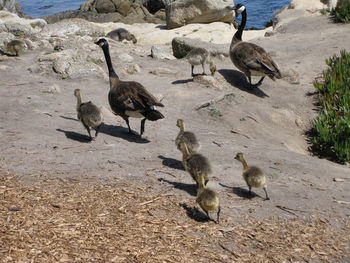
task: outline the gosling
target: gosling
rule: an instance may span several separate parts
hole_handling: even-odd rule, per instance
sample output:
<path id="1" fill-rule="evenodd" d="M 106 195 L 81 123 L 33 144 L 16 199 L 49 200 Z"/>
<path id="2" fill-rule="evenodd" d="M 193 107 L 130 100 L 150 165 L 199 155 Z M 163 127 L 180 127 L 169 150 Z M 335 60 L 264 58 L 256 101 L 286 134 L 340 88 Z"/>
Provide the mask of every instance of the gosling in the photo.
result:
<path id="1" fill-rule="evenodd" d="M 134 44 L 138 43 L 136 37 L 127 30 L 124 28 L 118 28 L 108 33 L 106 36 L 107 37 L 111 38 L 117 41 L 121 41 L 126 40 L 131 41 L 131 39 Z"/>
<path id="2" fill-rule="evenodd" d="M 261 187 L 263 188 L 266 195 L 265 201 L 271 199 L 268 197 L 267 188 L 266 175 L 259 167 L 253 166 L 249 166 L 246 161 L 243 153 L 238 153 L 235 157 L 235 159 L 241 162 L 243 166 L 243 177 L 247 184 L 249 188 L 249 193 L 251 196 L 251 188 L 254 187 L 258 188 Z"/>
<path id="3" fill-rule="evenodd" d="M 187 172 L 189 172 L 191 176 L 196 183 L 196 184 L 198 188 L 198 175 L 201 174 L 204 176 L 205 181 L 205 185 L 207 184 L 209 180 L 209 176 L 212 172 L 211 166 L 209 160 L 204 156 L 198 153 L 189 150 L 185 142 L 181 142 L 180 145 L 180 151 L 182 152 L 183 156 L 183 163 L 185 168 Z"/>
<path id="4" fill-rule="evenodd" d="M 103 115 L 100 109 L 94 104 L 91 101 L 82 103 L 82 97 L 81 90 L 79 89 L 75 89 L 74 94 L 76 96 L 77 100 L 77 114 L 78 118 L 86 129 L 87 130 L 90 137 L 90 140 L 93 140 L 92 135 L 91 137 L 90 127 L 94 127 L 96 131 L 95 136 L 96 139 L 100 129 L 100 128 L 103 123 Z"/>
<path id="5" fill-rule="evenodd" d="M 6 46 L 7 50 L 11 55 L 15 56 L 19 56 L 19 53 L 25 50 L 27 46 L 26 45 L 24 41 L 19 40 L 15 39 L 16 40 L 12 40 L 9 42 L 6 40 L 4 40 L 4 45 Z"/>
<path id="6" fill-rule="evenodd" d="M 218 194 L 213 190 L 205 186 L 205 178 L 204 180 L 205 175 L 201 174 L 199 174 L 198 179 L 198 188 L 196 201 L 205 212 L 207 215 L 209 220 L 216 222 L 209 216 L 209 211 L 216 211 L 217 209 L 217 219 L 216 223 L 220 222 L 221 201 Z"/>
<path id="7" fill-rule="evenodd" d="M 202 75 L 206 75 L 205 70 L 205 64 L 210 64 L 210 69 L 212 77 L 216 71 L 216 67 L 212 60 L 210 53 L 207 50 L 203 48 L 194 48 L 187 54 L 185 58 L 191 65 L 191 74 L 193 78 L 195 75 L 193 71 L 194 71 L 194 66 L 198 65 L 202 65 L 203 71 Z"/>
<path id="8" fill-rule="evenodd" d="M 183 142 L 186 144 L 190 152 L 193 151 L 198 151 L 200 148 L 200 144 L 194 133 L 190 131 L 185 131 L 185 129 L 184 120 L 180 119 L 178 119 L 177 122 L 177 128 L 178 126 L 180 130 L 175 140 L 175 143 L 178 149 L 180 150 L 180 143 Z"/>

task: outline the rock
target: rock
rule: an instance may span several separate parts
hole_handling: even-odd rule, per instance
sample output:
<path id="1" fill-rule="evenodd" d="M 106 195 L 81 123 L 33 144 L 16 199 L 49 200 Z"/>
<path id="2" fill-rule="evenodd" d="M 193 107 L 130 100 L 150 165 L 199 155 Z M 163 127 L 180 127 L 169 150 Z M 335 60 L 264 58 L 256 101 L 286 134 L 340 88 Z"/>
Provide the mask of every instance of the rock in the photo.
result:
<path id="1" fill-rule="evenodd" d="M 149 72 L 150 73 L 156 75 L 170 74 L 174 74 L 175 73 L 171 70 L 167 68 L 165 68 L 159 67 Z"/>
<path id="2" fill-rule="evenodd" d="M 166 8 L 166 21 L 168 29 L 171 29 L 183 26 L 184 25 L 192 23 L 208 23 L 217 21 L 226 22 L 233 22 L 235 17 L 235 13 L 232 9 L 233 5 L 233 0 L 232 2 L 221 0 L 188 0 L 186 1 L 176 1 L 170 4 Z"/>
<path id="3" fill-rule="evenodd" d="M 100 13 L 111 13 L 116 12 L 116 7 L 112 1 L 110 0 L 96 0 L 95 3 L 96 3 L 95 6 L 97 12 Z"/>
<path id="4" fill-rule="evenodd" d="M 0 65 L 0 70 L 5 71 L 12 69 L 12 67 L 5 65 Z"/>
<path id="5" fill-rule="evenodd" d="M 45 20 L 41 19 L 31 19 L 21 18 L 17 15 L 6 11 L 0 11 L 1 22 L 0 27 L 0 32 L 6 32 L 11 33 L 16 36 L 19 37 L 23 37 L 33 35 L 38 33 L 41 32 L 46 25 L 47 24 Z"/>
<path id="6" fill-rule="evenodd" d="M 219 83 L 213 76 L 205 75 L 197 75 L 193 77 L 193 80 L 194 82 L 209 86 L 218 87 L 219 87 Z"/>
<path id="7" fill-rule="evenodd" d="M 282 79 L 291 84 L 300 84 L 300 77 L 298 72 L 293 69 L 289 68 L 291 69 L 286 69 L 286 70 L 282 72 Z"/>
<path id="8" fill-rule="evenodd" d="M 223 55 L 227 57 L 228 57 L 229 50 L 229 46 L 224 44 L 215 44 L 207 42 L 202 41 L 198 39 L 182 38 L 184 37 L 180 38 L 175 38 L 172 40 L 172 44 L 173 54 L 176 58 L 182 58 L 186 56 L 188 52 L 194 48 L 199 48 L 197 47 L 203 48 L 209 51 L 212 56 L 216 56 Z"/>
<path id="9" fill-rule="evenodd" d="M 143 0 L 142 2 L 143 4 L 148 10 L 151 14 L 154 14 L 160 10 L 165 8 L 171 3 L 177 1 L 175 0 Z"/>
<path id="10" fill-rule="evenodd" d="M 118 60 L 122 62 L 126 62 L 129 63 L 133 61 L 134 59 L 131 55 L 123 53 L 123 54 L 118 55 Z"/>
<path id="11" fill-rule="evenodd" d="M 48 93 L 52 94 L 61 93 L 61 89 L 58 84 L 53 84 L 52 86 L 43 91 L 43 93 Z"/>
<path id="12" fill-rule="evenodd" d="M 141 71 L 140 66 L 137 64 L 132 65 L 128 66 L 125 70 L 128 74 L 132 74 L 137 73 Z"/>
<path id="13" fill-rule="evenodd" d="M 331 1 L 309 0 L 308 1 L 302 0 L 292 0 L 290 6 L 290 8 L 294 9 L 305 10 L 311 12 L 316 12 L 320 10 L 326 9 L 328 8 L 328 4 L 323 2 L 331 2 Z M 331 3 L 330 4 L 331 6 Z"/>
<path id="14" fill-rule="evenodd" d="M 0 0 L 0 10 L 2 10 L 10 12 L 15 14 L 19 16 L 23 16 L 23 13 L 21 11 L 21 7 L 18 3 L 17 0 Z"/>
<path id="15" fill-rule="evenodd" d="M 175 57 L 169 54 L 168 54 L 163 50 L 159 47 L 157 46 L 152 46 L 151 49 L 151 56 L 156 59 L 162 59 L 171 60 L 176 59 Z"/>

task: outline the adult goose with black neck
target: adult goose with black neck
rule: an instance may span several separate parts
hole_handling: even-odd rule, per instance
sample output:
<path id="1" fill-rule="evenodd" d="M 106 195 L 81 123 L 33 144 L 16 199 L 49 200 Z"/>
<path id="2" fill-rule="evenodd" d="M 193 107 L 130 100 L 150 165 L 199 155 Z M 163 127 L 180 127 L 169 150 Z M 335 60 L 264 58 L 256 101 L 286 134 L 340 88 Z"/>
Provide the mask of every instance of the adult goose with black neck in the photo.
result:
<path id="1" fill-rule="evenodd" d="M 230 47 L 230 56 L 231 60 L 238 69 L 244 73 L 247 77 L 251 86 L 257 86 L 261 85 L 266 75 L 273 80 L 282 78 L 281 73 L 277 65 L 271 58 L 263 48 L 255 44 L 247 42 L 242 41 L 242 34 L 246 24 L 247 18 L 247 14 L 246 7 L 241 4 L 236 4 L 233 8 L 237 13 L 242 15 L 242 20 L 239 26 L 237 31 L 234 35 Z M 253 85 L 251 82 L 251 76 L 261 76 L 259 82 Z"/>
<path id="2" fill-rule="evenodd" d="M 143 118 L 141 122 L 140 137 L 144 133 L 145 120 L 155 121 L 164 118 L 161 112 L 155 109 L 155 106 L 165 107 L 164 105 L 155 98 L 152 94 L 148 92 L 142 84 L 132 81 L 121 81 L 113 68 L 109 51 L 109 46 L 107 40 L 101 37 L 95 44 L 99 45 L 103 50 L 108 68 L 109 74 L 110 90 L 108 96 L 109 103 L 113 113 L 122 117 L 126 122 L 130 133 L 132 133 L 129 123 L 129 117 Z"/>

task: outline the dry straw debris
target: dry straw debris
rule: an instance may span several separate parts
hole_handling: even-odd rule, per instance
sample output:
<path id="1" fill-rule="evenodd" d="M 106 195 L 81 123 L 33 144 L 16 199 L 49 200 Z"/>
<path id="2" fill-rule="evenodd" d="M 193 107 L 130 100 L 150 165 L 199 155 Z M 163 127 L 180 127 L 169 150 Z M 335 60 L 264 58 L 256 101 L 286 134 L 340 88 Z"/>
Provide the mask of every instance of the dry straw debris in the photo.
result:
<path id="1" fill-rule="evenodd" d="M 337 259 L 350 258 L 349 244 L 350 240 L 350 224 L 344 220 L 341 227 L 331 228 L 325 220 L 318 219 L 303 221 L 299 219 L 287 220 L 272 219 L 263 221 L 248 220 L 245 224 L 236 224 L 226 219 L 220 225 L 196 219 L 193 208 L 195 204 L 191 199 L 184 203 L 175 196 L 168 194 L 151 195 L 139 187 L 116 182 L 105 185 L 75 180 L 61 179 L 38 176 L 33 184 L 23 183 L 20 178 L 12 175 L 0 175 L 0 262 L 273 262 L 316 261 L 333 262 Z"/>

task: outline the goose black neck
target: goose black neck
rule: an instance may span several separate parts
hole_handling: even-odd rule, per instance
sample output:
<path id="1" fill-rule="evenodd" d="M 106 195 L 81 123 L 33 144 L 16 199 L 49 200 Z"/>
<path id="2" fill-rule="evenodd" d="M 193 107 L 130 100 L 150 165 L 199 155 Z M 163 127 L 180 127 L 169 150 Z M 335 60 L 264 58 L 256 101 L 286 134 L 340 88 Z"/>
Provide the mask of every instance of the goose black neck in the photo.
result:
<path id="1" fill-rule="evenodd" d="M 108 67 L 109 75 L 109 77 L 119 78 L 117 74 L 115 72 L 113 68 L 109 51 L 109 49 L 108 45 L 104 45 L 102 48 L 104 53 L 106 62 Z"/>
<path id="2" fill-rule="evenodd" d="M 241 40 L 242 40 L 242 34 L 245 27 L 247 18 L 247 13 L 245 8 L 241 14 L 242 16 L 241 24 L 239 26 L 237 31 L 234 36 L 238 39 Z"/>

